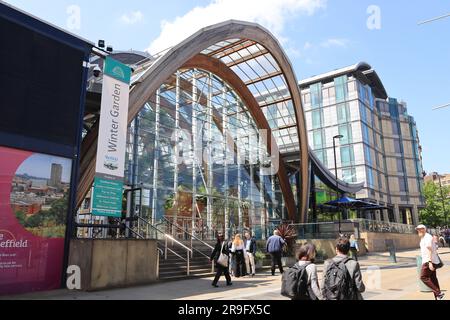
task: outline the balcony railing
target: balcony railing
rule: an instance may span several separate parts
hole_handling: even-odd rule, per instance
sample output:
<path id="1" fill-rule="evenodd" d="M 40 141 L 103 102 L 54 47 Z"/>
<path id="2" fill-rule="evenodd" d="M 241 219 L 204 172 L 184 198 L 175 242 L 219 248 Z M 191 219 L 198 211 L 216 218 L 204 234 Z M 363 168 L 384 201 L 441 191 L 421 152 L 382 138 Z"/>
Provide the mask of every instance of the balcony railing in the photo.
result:
<path id="1" fill-rule="evenodd" d="M 389 233 L 408 234 L 415 234 L 415 227 L 411 225 L 362 219 L 352 219 L 350 220 L 341 221 L 339 228 L 339 222 L 308 223 L 302 224 L 290 224 L 296 228 L 298 236 L 298 239 L 336 239 L 341 234 L 350 235 L 354 233 L 356 237 L 360 237 L 361 232 Z"/>

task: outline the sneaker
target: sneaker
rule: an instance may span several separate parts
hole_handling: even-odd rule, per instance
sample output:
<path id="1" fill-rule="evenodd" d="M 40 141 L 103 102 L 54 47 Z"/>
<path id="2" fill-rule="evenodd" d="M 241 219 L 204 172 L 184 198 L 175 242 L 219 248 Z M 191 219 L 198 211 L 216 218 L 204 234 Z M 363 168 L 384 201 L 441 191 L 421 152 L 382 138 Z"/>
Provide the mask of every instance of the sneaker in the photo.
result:
<path id="1" fill-rule="evenodd" d="M 232 283 L 227 283 L 227 286 L 232 286 L 234 284 Z"/>
<path id="2" fill-rule="evenodd" d="M 252 278 L 255 277 L 255 274 L 252 274 L 251 276 Z"/>
<path id="3" fill-rule="evenodd" d="M 437 297 L 436 295 L 436 300 L 443 300 L 445 295 L 445 293 L 440 293 Z"/>
<path id="4" fill-rule="evenodd" d="M 213 287 L 217 288 L 220 287 L 216 284 L 212 284 Z"/>

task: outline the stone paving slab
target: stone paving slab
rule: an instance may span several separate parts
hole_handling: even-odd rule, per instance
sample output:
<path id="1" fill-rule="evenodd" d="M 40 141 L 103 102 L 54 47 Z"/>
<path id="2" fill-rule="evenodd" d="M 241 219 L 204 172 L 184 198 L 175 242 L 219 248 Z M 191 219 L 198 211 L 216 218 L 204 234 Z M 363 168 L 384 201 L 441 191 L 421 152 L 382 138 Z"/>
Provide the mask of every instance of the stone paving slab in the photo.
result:
<path id="1" fill-rule="evenodd" d="M 3 297 L 3 299 L 71 300 L 100 300 L 107 299 L 130 300 L 168 300 L 172 299 L 179 300 L 287 300 L 280 295 L 281 281 L 281 275 L 271 276 L 269 271 L 265 271 L 253 278 L 246 277 L 238 279 L 233 279 L 233 286 L 226 288 L 223 276 L 219 284 L 220 288 L 213 288 L 211 284 L 212 278 L 193 279 L 170 282 L 165 282 L 138 287 L 109 290 L 98 292 L 81 292 L 65 290 L 59 290 L 48 292 L 30 294 L 12 297 Z M 395 264 L 389 261 L 388 254 L 372 254 L 359 260 L 367 288 L 364 297 L 369 300 L 432 300 L 434 296 L 430 293 L 421 293 L 419 290 L 415 260 L 418 250 L 398 252 L 398 259 L 399 263 Z M 443 289 L 450 288 L 450 249 L 441 249 L 441 257 L 446 266 L 438 271 L 438 277 Z M 379 279 L 375 277 L 371 267 L 379 267 Z M 320 280 L 322 276 L 322 266 L 318 265 Z"/>

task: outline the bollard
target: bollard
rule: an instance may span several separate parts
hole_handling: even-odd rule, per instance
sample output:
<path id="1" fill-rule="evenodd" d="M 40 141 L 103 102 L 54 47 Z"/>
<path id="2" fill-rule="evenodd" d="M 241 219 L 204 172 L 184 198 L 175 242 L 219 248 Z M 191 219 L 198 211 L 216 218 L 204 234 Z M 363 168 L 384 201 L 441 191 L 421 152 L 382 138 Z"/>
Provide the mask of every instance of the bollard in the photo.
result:
<path id="1" fill-rule="evenodd" d="M 417 268 L 418 280 L 418 284 L 420 292 L 432 292 L 432 290 L 420 279 L 421 275 L 422 263 L 422 257 L 420 256 L 416 256 Z"/>
<path id="2" fill-rule="evenodd" d="M 395 243 L 393 240 L 389 239 L 388 238 L 385 242 L 387 249 L 390 255 L 390 261 L 393 263 L 397 263 L 396 252 L 395 247 Z"/>

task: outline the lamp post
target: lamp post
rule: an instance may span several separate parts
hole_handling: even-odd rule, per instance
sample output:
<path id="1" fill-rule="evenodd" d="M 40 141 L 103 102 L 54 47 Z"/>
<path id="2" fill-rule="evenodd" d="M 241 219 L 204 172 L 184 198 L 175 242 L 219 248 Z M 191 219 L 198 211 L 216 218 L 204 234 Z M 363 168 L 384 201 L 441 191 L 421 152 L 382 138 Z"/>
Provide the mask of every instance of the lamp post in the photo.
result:
<path id="1" fill-rule="evenodd" d="M 334 155 L 335 169 L 336 187 L 337 200 L 339 200 L 339 187 L 338 174 L 337 165 L 336 146 L 336 139 L 341 139 L 345 137 L 342 135 L 337 135 L 333 137 L 333 147 Z M 341 211 L 339 211 L 339 234 L 341 234 Z"/>
<path id="2" fill-rule="evenodd" d="M 445 225 L 447 225 L 447 213 L 445 205 L 445 199 L 443 193 L 442 186 L 441 177 L 439 173 L 436 173 L 437 177 L 438 175 L 439 184 L 440 188 L 441 198 L 442 203 L 445 222 Z"/>

